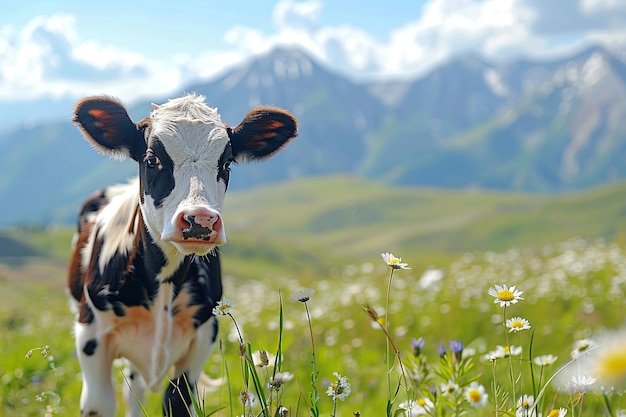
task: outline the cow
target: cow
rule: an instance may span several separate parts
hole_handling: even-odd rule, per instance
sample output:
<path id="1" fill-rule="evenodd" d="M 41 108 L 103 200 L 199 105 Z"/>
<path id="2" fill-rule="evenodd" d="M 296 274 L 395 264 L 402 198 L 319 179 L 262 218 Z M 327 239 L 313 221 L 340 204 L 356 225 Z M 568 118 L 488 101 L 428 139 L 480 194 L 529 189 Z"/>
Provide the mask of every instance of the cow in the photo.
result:
<path id="1" fill-rule="evenodd" d="M 131 158 L 138 163 L 138 177 L 125 184 L 112 186 L 93 194 L 84 202 L 78 217 L 78 228 L 68 270 L 68 289 L 76 309 L 75 338 L 77 356 L 82 370 L 81 417 L 114 417 L 116 410 L 116 396 L 112 380 L 114 359 L 123 358 L 128 364 L 127 415 L 136 416 L 141 412 L 136 400 L 142 401 L 146 389 L 157 389 L 168 380 L 163 399 L 163 411 L 166 416 L 195 416 L 191 397 L 197 394 L 198 380 L 215 344 L 218 328 L 214 310 L 222 296 L 221 268 L 218 247 L 227 241 L 222 213 L 223 203 L 229 181 L 231 162 L 262 161 L 276 153 L 297 136 L 297 120 L 287 111 L 272 106 L 258 106 L 249 111 L 241 123 L 233 129 L 223 122 L 217 110 L 207 105 L 203 96 L 188 94 L 159 105 L 154 105 L 149 116 L 137 123 L 133 122 L 120 100 L 107 96 L 86 98 L 76 103 L 73 119 L 86 140 L 99 152 L 117 158 Z"/>

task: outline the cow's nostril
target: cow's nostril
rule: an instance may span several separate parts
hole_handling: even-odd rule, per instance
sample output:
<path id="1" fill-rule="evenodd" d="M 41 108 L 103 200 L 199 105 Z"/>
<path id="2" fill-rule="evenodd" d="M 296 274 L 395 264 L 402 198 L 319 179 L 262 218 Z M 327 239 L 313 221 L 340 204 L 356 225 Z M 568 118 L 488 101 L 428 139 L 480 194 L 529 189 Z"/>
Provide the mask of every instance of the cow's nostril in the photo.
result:
<path id="1" fill-rule="evenodd" d="M 214 231 L 216 225 L 219 219 L 219 214 L 208 210 L 196 210 L 188 212 L 184 212 L 179 215 L 178 222 L 178 226 L 183 238 L 185 239 L 194 238 L 192 239 L 210 240 L 211 235 Z"/>

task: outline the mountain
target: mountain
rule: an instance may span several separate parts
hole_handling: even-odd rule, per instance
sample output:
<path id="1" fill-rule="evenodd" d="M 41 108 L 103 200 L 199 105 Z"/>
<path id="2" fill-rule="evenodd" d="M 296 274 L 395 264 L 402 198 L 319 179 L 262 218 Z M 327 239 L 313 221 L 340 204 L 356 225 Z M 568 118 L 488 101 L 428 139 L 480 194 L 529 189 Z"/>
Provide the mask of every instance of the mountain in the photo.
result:
<path id="1" fill-rule="evenodd" d="M 299 137 L 282 152 L 264 163 L 235 167 L 231 185 L 234 190 L 300 177 L 347 173 L 392 184 L 461 188 L 476 187 L 528 191 L 553 192 L 591 186 L 626 177 L 626 68 L 625 62 L 605 49 L 593 47 L 568 57 L 542 61 L 521 59 L 497 65 L 474 55 L 457 56 L 420 78 L 356 83 L 329 70 L 298 49 L 278 49 L 250 61 L 210 81 L 188 85 L 184 90 L 206 95 L 209 104 L 218 106 L 224 121 L 234 127 L 255 104 L 272 104 L 291 110 L 299 120 Z M 0 134 L 0 224 L 70 222 L 82 199 L 97 188 L 125 180 L 136 172 L 133 162 L 110 161 L 93 151 L 66 117 L 24 124 Z M 132 104 L 128 110 L 136 121 L 150 112 L 150 102 L 162 103 L 168 97 L 155 97 L 148 101 Z"/>
<path id="2" fill-rule="evenodd" d="M 392 112 L 379 129 L 370 132 L 372 151 L 359 173 L 369 178 L 381 178 L 396 184 L 453 187 L 476 187 L 547 192 L 575 189 L 613 181 L 626 176 L 625 166 L 626 126 L 623 122 L 626 85 L 626 63 L 604 49 L 593 47 L 568 58 L 541 62 L 524 60 L 514 61 L 502 66 L 496 66 L 472 57 L 455 60 L 422 79 L 416 80 L 395 106 L 404 110 Z M 426 105 L 432 103 L 429 109 L 422 108 L 411 116 L 407 109 Z M 428 88 L 437 89 L 435 94 L 428 95 Z"/>

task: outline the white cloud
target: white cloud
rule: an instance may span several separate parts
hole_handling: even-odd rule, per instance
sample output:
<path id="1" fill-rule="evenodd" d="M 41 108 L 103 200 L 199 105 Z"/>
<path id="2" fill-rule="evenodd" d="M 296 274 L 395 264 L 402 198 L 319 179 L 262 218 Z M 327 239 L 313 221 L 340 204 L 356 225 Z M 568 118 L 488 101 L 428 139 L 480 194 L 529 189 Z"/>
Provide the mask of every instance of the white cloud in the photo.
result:
<path id="1" fill-rule="evenodd" d="M 277 45 L 299 45 L 332 68 L 357 77 L 372 76 L 415 76 L 456 55 L 471 52 L 496 60 L 517 56 L 546 56 L 576 49 L 586 43 L 601 42 L 610 45 L 626 45 L 626 20 L 621 17 L 626 11 L 626 2 L 615 0 L 579 0 L 579 5 L 571 0 L 490 0 L 428 0 L 419 17 L 390 32 L 386 41 L 377 41 L 365 31 L 347 25 L 337 26 L 325 26 L 319 20 L 321 6 L 319 2 L 298 3 L 289 0 L 277 3 L 274 14 L 277 30 L 270 34 L 240 26 L 232 30 L 226 38 L 229 43 L 249 52 L 266 51 Z"/>
<path id="2" fill-rule="evenodd" d="M 350 25 L 348 16 L 345 24 L 329 25 L 322 21 L 322 1 L 308 1 L 280 0 L 272 12 L 273 29 L 234 25 L 222 37 L 229 48 L 227 52 L 208 49 L 192 56 L 186 54 L 149 56 L 143 51 L 136 51 L 103 43 L 99 40 L 83 39 L 72 16 L 62 14 L 35 18 L 22 28 L 0 27 L 0 100 L 39 97 L 79 96 L 106 93 L 130 100 L 143 96 L 166 95 L 192 80 L 211 77 L 226 67 L 222 63 L 234 64 L 248 57 L 264 53 L 277 46 L 298 46 L 331 68 L 355 77 L 415 76 L 458 54 L 474 52 L 494 60 L 512 56 L 547 55 L 571 50 L 585 43 L 600 42 L 610 45 L 626 45 L 626 2 L 617 0 L 427 0 L 419 15 L 390 31 L 386 37 L 376 38 L 365 30 Z"/>
<path id="3" fill-rule="evenodd" d="M 0 100 L 29 99 L 45 96 L 50 97 L 78 97 L 103 93 L 116 96 L 128 101 L 147 95 L 164 94 L 180 88 L 184 82 L 210 76 L 220 69 L 215 67 L 214 62 L 237 62 L 243 56 L 235 52 L 220 53 L 212 51 L 193 57 L 182 55 L 159 60 L 148 57 L 141 53 L 104 44 L 91 40 L 81 40 L 76 28 L 74 16 L 63 14 L 34 18 L 20 30 L 10 27 L 0 29 Z"/>
<path id="4" fill-rule="evenodd" d="M 273 12 L 273 20 L 275 25 L 280 28 L 289 28 L 291 27 L 313 29 L 318 26 L 319 15 L 323 5 L 318 1 L 312 1 L 297 3 L 290 0 L 284 0 L 279 2 L 278 2 Z"/>

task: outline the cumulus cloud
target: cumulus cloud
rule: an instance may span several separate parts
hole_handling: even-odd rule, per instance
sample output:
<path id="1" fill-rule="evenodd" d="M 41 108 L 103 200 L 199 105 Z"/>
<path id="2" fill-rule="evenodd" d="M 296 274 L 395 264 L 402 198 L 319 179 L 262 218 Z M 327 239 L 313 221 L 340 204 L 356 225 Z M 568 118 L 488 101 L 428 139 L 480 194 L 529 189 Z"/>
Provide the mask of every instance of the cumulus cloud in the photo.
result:
<path id="1" fill-rule="evenodd" d="M 143 54 L 90 40 L 82 40 L 76 30 L 75 17 L 64 14 L 58 14 L 50 16 L 34 18 L 20 30 L 6 26 L 0 32 L 0 99 L 31 99 L 41 97 L 76 97 L 104 93 L 130 100 L 143 95 L 168 92 L 180 88 L 181 84 L 191 79 L 210 76 L 216 70 L 214 65 L 207 65 L 219 58 L 228 58 L 232 63 L 242 58 L 239 54 L 210 52 L 192 58 L 182 55 L 163 61 L 148 57 Z"/>
<path id="2" fill-rule="evenodd" d="M 244 27 L 233 28 L 226 39 L 231 45 L 251 51 L 266 51 L 277 45 L 299 45 L 332 68 L 358 77 L 415 76 L 456 55 L 471 52 L 496 60 L 525 55 L 544 56 L 573 50 L 594 42 L 601 42 L 611 46 L 626 44 L 626 2 L 615 0 L 555 0 L 547 2 L 543 0 L 430 0 L 426 2 L 419 17 L 391 31 L 383 41 L 378 41 L 365 31 L 348 25 L 326 26 L 319 20 L 322 4 L 316 1 L 298 3 L 290 0 L 278 2 L 274 12 L 275 32 L 270 34 Z"/>
<path id="3" fill-rule="evenodd" d="M 274 9 L 273 14 L 273 23 L 279 28 L 304 28 L 307 30 L 313 30 L 318 27 L 319 21 L 319 17 L 322 6 L 321 2 L 317 1 L 311 1 L 298 3 L 290 0 L 279 2 Z"/>
<path id="4" fill-rule="evenodd" d="M 182 55 L 151 57 L 140 51 L 135 51 L 84 38 L 77 32 L 74 17 L 62 14 L 35 18 L 22 28 L 5 27 L 0 29 L 0 99 L 67 96 L 72 97 L 105 92 L 127 100 L 143 96 L 167 93 L 182 88 L 188 81 L 211 77 L 225 68 L 214 63 L 234 64 L 248 57 L 264 53 L 277 46 L 295 46 L 303 49 L 329 67 L 353 77 L 368 77 L 417 76 L 458 54 L 473 52 L 494 60 L 515 56 L 551 54 L 569 52 L 586 44 L 600 42 L 610 46 L 626 46 L 626 2 L 617 0 L 427 0 L 419 13 L 411 20 L 409 15 L 405 24 L 394 28 L 385 35 L 375 37 L 366 30 L 350 25 L 350 17 L 342 24 L 328 25 L 323 20 L 324 4 L 319 0 L 303 1 L 279 0 L 273 11 L 271 28 L 234 25 L 222 35 L 229 51 L 207 50 L 193 56 Z"/>

